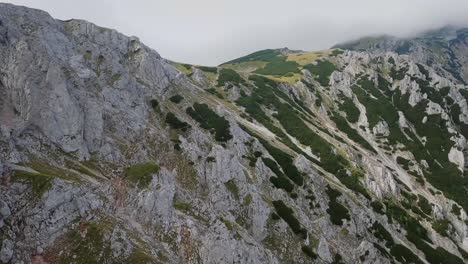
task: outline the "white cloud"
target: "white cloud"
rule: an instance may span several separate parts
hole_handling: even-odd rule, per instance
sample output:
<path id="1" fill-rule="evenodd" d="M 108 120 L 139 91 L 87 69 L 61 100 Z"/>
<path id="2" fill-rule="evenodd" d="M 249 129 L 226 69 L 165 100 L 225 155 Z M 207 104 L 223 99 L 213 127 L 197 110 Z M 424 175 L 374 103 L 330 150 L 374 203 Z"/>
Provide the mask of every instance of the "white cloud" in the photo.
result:
<path id="1" fill-rule="evenodd" d="M 11 0 L 6 2 L 42 9 L 61 19 L 77 18 L 86 19 L 99 25 L 116 29 L 128 35 L 134 35 L 168 59 L 197 64 L 215 65 L 260 49 L 286 47 L 293 49 L 314 50 L 324 49 L 340 42 L 371 34 L 387 34 L 406 36 L 425 30 L 444 26 L 448 24 L 461 25 L 468 25 L 468 1 L 464 0 L 293 0 L 286 1 L 272 0 L 169 0 L 79 0 Z"/>

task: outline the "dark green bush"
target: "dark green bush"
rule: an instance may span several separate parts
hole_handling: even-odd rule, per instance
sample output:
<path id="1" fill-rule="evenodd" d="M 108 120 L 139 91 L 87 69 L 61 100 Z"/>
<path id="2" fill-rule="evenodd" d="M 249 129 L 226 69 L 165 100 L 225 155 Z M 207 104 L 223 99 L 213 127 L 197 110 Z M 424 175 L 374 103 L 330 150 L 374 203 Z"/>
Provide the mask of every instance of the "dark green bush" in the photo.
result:
<path id="1" fill-rule="evenodd" d="M 205 72 L 215 73 L 216 75 L 217 71 L 217 67 L 212 67 L 202 66 L 198 66 L 196 67 Z"/>
<path id="2" fill-rule="evenodd" d="M 340 110 L 345 112 L 347 117 L 348 121 L 352 123 L 356 123 L 359 119 L 360 114 L 360 110 L 356 107 L 352 99 L 345 97 L 342 98 L 343 102 L 343 103 L 340 104 L 339 107 Z"/>
<path id="3" fill-rule="evenodd" d="M 384 226 L 377 222 L 374 222 L 374 223 L 371 228 L 375 237 L 380 240 L 384 242 L 387 247 L 390 248 L 394 245 L 394 241 L 390 233 L 386 230 Z"/>
<path id="4" fill-rule="evenodd" d="M 218 81 L 218 86 L 223 86 L 227 83 L 229 82 L 233 84 L 239 85 L 241 83 L 245 82 L 239 74 L 235 71 L 231 69 L 226 68 L 222 68 L 219 72 Z"/>
<path id="5" fill-rule="evenodd" d="M 327 186 L 327 188 L 326 192 L 329 197 L 329 200 L 327 212 L 330 216 L 330 219 L 333 224 L 341 226 L 343 225 L 343 219 L 347 219 L 349 222 L 350 218 L 350 217 L 348 209 L 342 205 L 337 201 L 337 198 L 342 195 L 341 194 L 340 192 Z"/>
<path id="6" fill-rule="evenodd" d="M 186 131 L 190 126 L 189 124 L 178 119 L 173 113 L 169 112 L 166 116 L 165 123 L 169 124 L 170 127 L 174 129 L 181 129 L 182 131 Z"/>
<path id="7" fill-rule="evenodd" d="M 310 246 L 303 245 L 301 248 L 301 249 L 306 255 L 312 259 L 317 259 L 318 256 Z"/>
<path id="8" fill-rule="evenodd" d="M 316 80 L 323 86 L 328 86 L 330 79 L 330 75 L 336 70 L 336 66 L 332 63 L 328 61 L 324 60 L 319 60 L 316 65 L 312 64 L 308 64 L 303 67 L 303 68 L 308 70 L 314 75 Z"/>
<path id="9" fill-rule="evenodd" d="M 294 211 L 292 209 L 285 205 L 283 201 L 279 200 L 275 201 L 273 201 L 273 205 L 277 213 L 289 226 L 293 231 L 296 234 L 300 234 L 302 238 L 306 238 L 307 236 L 307 232 L 301 225 L 294 215 Z"/>
<path id="10" fill-rule="evenodd" d="M 170 101 L 175 103 L 177 104 L 181 102 L 184 98 L 183 96 L 179 95 L 175 95 L 169 98 Z"/>
<path id="11" fill-rule="evenodd" d="M 187 108 L 186 112 L 194 119 L 199 122 L 201 127 L 213 131 L 215 134 L 215 140 L 222 142 L 226 142 L 233 138 L 230 132 L 230 126 L 228 121 L 224 117 L 220 117 L 205 104 L 200 104 L 196 103 L 191 107 Z"/>

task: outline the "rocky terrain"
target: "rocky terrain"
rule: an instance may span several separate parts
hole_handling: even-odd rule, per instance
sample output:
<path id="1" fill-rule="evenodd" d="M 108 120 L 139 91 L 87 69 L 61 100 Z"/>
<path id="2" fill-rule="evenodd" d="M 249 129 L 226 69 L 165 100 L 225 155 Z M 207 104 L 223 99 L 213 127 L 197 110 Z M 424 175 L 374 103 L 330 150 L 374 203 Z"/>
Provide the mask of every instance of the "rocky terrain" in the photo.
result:
<path id="1" fill-rule="evenodd" d="M 332 49 L 318 52 L 293 51 L 286 48 L 260 51 L 215 67 L 182 64 L 166 60 L 137 39 L 81 20 L 59 21 L 42 11 L 0 3 L 0 263 L 460 263 L 468 261 L 468 171 L 468 69 L 468 29 L 445 28 L 410 40 L 390 37 L 368 38 L 339 45 Z"/>

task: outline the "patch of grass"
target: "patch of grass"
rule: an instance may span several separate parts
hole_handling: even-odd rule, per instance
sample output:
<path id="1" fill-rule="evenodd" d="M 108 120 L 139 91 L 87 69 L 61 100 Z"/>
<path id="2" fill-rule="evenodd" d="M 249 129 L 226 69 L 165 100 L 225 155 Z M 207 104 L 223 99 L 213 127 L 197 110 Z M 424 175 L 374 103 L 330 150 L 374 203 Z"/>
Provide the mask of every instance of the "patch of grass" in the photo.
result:
<path id="1" fill-rule="evenodd" d="M 294 211 L 292 209 L 285 205 L 283 201 L 279 200 L 275 201 L 273 201 L 273 205 L 277 213 L 289 226 L 293 231 L 296 234 L 300 235 L 304 240 L 307 236 L 307 231 L 302 227 L 300 223 L 294 215 Z"/>
<path id="2" fill-rule="evenodd" d="M 343 225 L 343 219 L 345 219 L 349 221 L 351 219 L 349 213 L 348 209 L 338 202 L 337 199 L 341 194 L 340 192 L 328 186 L 326 192 L 329 198 L 329 200 L 327 212 L 329 214 L 331 222 L 336 225 L 341 226 Z"/>
<path id="3" fill-rule="evenodd" d="M 293 61 L 275 61 L 267 64 L 264 68 L 258 69 L 254 72 L 256 73 L 266 75 L 278 75 L 282 76 L 282 75 L 286 76 L 288 74 L 298 73 L 300 72 L 299 68 L 299 64 Z M 292 76 L 288 76 L 286 77 L 290 77 Z"/>
<path id="4" fill-rule="evenodd" d="M 239 194 L 239 190 L 235 182 L 232 179 L 224 183 L 225 186 L 228 191 L 233 195 L 236 200 L 239 200 L 240 198 Z"/>
<path id="5" fill-rule="evenodd" d="M 191 210 L 192 206 L 189 204 L 184 202 L 178 201 L 174 201 L 173 203 L 173 207 L 178 210 L 183 212 L 187 212 Z"/>
<path id="6" fill-rule="evenodd" d="M 179 104 L 184 98 L 183 96 L 176 94 L 178 95 L 175 95 L 169 98 L 170 101 L 174 103 Z"/>
<path id="7" fill-rule="evenodd" d="M 11 180 L 15 182 L 20 182 L 25 183 L 30 185 L 34 196 L 40 198 L 50 189 L 52 185 L 53 177 L 51 176 L 39 173 L 33 173 L 25 171 L 19 170 L 14 170 Z"/>
<path id="8" fill-rule="evenodd" d="M 111 78 L 111 81 L 110 82 L 112 86 L 116 84 L 115 83 L 119 81 L 121 78 L 122 77 L 120 73 L 116 73 L 118 74 L 113 74 Z"/>
<path id="9" fill-rule="evenodd" d="M 312 75 L 314 75 L 316 80 L 323 86 L 328 86 L 330 79 L 330 75 L 336 70 L 336 66 L 332 63 L 326 60 L 319 60 L 315 65 L 313 64 L 308 64 L 303 67 L 303 68 L 308 70 L 310 71 Z"/>
<path id="10" fill-rule="evenodd" d="M 158 172 L 159 171 L 159 167 L 156 163 L 152 162 L 145 162 L 147 163 L 136 164 L 125 169 L 124 172 L 125 178 L 130 182 L 134 184 L 140 188 L 144 188 L 148 187 L 153 177 L 152 175 Z"/>
<path id="11" fill-rule="evenodd" d="M 201 127 L 210 131 L 215 134 L 215 139 L 220 142 L 226 142 L 233 138 L 230 132 L 230 126 L 228 121 L 224 117 L 220 117 L 205 104 L 200 104 L 196 103 L 191 107 L 187 108 L 186 112 L 194 119 L 199 122 Z"/>

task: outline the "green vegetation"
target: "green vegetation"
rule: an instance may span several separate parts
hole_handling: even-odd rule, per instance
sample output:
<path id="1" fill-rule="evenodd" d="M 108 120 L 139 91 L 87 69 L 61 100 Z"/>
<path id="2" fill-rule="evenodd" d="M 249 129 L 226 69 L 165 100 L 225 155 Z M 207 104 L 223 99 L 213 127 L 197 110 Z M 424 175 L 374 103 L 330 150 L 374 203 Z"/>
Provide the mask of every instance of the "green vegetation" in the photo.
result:
<path id="1" fill-rule="evenodd" d="M 178 201 L 174 201 L 173 204 L 174 208 L 178 210 L 186 213 L 190 211 L 192 207 L 191 206 L 190 204 L 184 202 Z"/>
<path id="2" fill-rule="evenodd" d="M 340 115 L 337 113 L 333 113 L 330 117 L 333 122 L 335 122 L 336 125 L 338 129 L 347 134 L 348 138 L 358 143 L 362 146 L 371 151 L 372 152 L 376 153 L 375 149 L 370 145 L 370 143 L 361 136 L 356 130 L 351 127 L 350 127 L 345 118 Z"/>
<path id="3" fill-rule="evenodd" d="M 285 205 L 283 201 L 279 200 L 275 201 L 273 201 L 273 205 L 277 213 L 289 226 L 293 231 L 296 234 L 300 234 L 304 240 L 307 236 L 307 232 L 301 225 L 294 215 L 294 211 L 292 209 Z"/>
<path id="4" fill-rule="evenodd" d="M 446 219 L 440 219 L 442 220 L 437 220 L 432 223 L 432 225 L 433 229 L 441 235 L 447 237 L 449 237 L 450 227 L 450 221 L 449 221 Z"/>
<path id="5" fill-rule="evenodd" d="M 233 138 L 230 132 L 230 126 L 228 121 L 224 117 L 220 117 L 205 104 L 200 104 L 196 103 L 191 107 L 187 108 L 186 112 L 194 119 L 199 122 L 201 127 L 205 129 L 210 130 L 210 132 L 215 134 L 215 139 L 220 142 L 226 142 Z"/>
<path id="6" fill-rule="evenodd" d="M 385 246 L 389 248 L 390 248 L 394 245 L 394 241 L 390 233 L 386 230 L 384 226 L 377 222 L 374 222 L 374 223 L 371 228 L 375 237 L 383 242 L 385 242 Z"/>
<path id="7" fill-rule="evenodd" d="M 330 79 L 330 75 L 336 70 L 336 66 L 332 63 L 328 61 L 324 60 L 319 60 L 316 65 L 312 64 L 308 64 L 303 67 L 303 68 L 308 70 L 312 73 L 311 74 L 315 75 L 315 79 L 323 86 L 328 86 Z"/>
<path id="8" fill-rule="evenodd" d="M 51 176 L 39 173 L 35 173 L 19 170 L 15 170 L 13 173 L 12 177 L 12 181 L 25 183 L 30 185 L 32 189 L 32 191 L 35 197 L 41 198 L 45 192 L 46 193 L 49 190 L 52 185 L 53 177 Z"/>
<path id="9" fill-rule="evenodd" d="M 387 217 L 392 220 L 396 220 L 400 225 L 404 227 L 407 232 L 406 237 L 412 243 L 420 250 L 425 254 L 425 258 L 431 263 L 438 263 L 442 264 L 445 263 L 462 264 L 463 260 L 452 254 L 448 252 L 444 249 L 440 247 L 434 248 L 428 243 L 432 243 L 429 237 L 426 229 L 420 224 L 418 220 L 412 217 L 403 209 L 397 206 L 392 203 L 387 203 Z"/>
<path id="10" fill-rule="evenodd" d="M 306 255 L 312 259 L 316 259 L 318 256 L 310 246 L 303 245 L 301 248 L 302 252 L 304 252 Z"/>
<path id="11" fill-rule="evenodd" d="M 329 200 L 327 212 L 330 215 L 330 219 L 333 224 L 341 226 L 343 225 L 343 219 L 350 220 L 350 217 L 348 209 L 342 205 L 337 201 L 337 198 L 342 195 L 341 194 L 340 192 L 328 186 L 326 192 L 329 198 Z"/>
<path id="12" fill-rule="evenodd" d="M 147 188 L 150 183 L 152 179 L 152 175 L 158 172 L 159 170 L 159 166 L 153 162 L 145 162 L 147 163 L 137 164 L 129 167 L 124 170 L 124 174 L 126 179 L 130 182 L 141 188 Z"/>
<path id="13" fill-rule="evenodd" d="M 155 99 L 151 99 L 150 102 L 150 104 L 154 111 L 159 112 L 160 110 L 159 106 L 159 102 Z"/>
<path id="14" fill-rule="evenodd" d="M 170 127 L 174 129 L 180 129 L 185 132 L 190 126 L 189 124 L 178 119 L 173 113 L 169 112 L 166 116 L 165 123 L 169 124 Z"/>
<path id="15" fill-rule="evenodd" d="M 233 60 L 227 62 L 221 65 L 230 64 L 232 64 L 245 62 L 256 61 L 261 61 L 270 62 L 275 61 L 282 58 L 280 58 L 281 53 L 277 50 L 269 49 L 264 50 L 258 51 L 243 57 Z"/>
<path id="16" fill-rule="evenodd" d="M 268 167 L 278 176 L 276 177 L 271 177 L 270 180 L 276 188 L 283 189 L 288 192 L 292 191 L 294 187 L 292 183 L 290 181 L 280 170 L 276 162 L 268 158 L 262 158 L 262 160 L 265 164 Z"/>
<path id="17" fill-rule="evenodd" d="M 180 95 L 176 94 L 178 95 L 175 95 L 169 98 L 170 101 L 175 103 L 178 104 L 184 99 L 184 97 Z"/>
<path id="18" fill-rule="evenodd" d="M 342 97 L 343 103 L 340 104 L 338 109 L 346 113 L 346 116 L 349 122 L 354 123 L 356 123 L 359 119 L 360 114 L 360 110 L 354 104 L 352 99 L 346 97 Z"/>
<path id="19" fill-rule="evenodd" d="M 408 104 L 408 95 L 401 95 L 397 90 L 393 96 L 393 102 L 405 113 L 405 117 L 414 125 L 417 133 L 421 137 L 425 136 L 427 141 L 425 145 L 419 142 L 417 138 L 413 136 L 414 140 L 405 142 L 405 146 L 411 151 L 417 160 L 426 160 L 429 166 L 428 170 L 424 171 L 425 178 L 436 188 L 444 192 L 445 196 L 461 204 L 464 208 L 468 209 L 468 201 L 466 198 L 466 188 L 468 188 L 468 177 L 462 177 L 461 173 L 456 166 L 448 160 L 448 153 L 454 144 L 450 139 L 452 136 L 440 115 L 430 115 L 425 123 L 421 122 L 425 115 L 425 111 L 428 101 L 424 100 L 418 103 L 416 106 L 412 107 Z M 429 89 L 425 83 L 420 83 L 421 89 Z"/>
<path id="20" fill-rule="evenodd" d="M 333 146 L 316 133 L 309 128 L 297 113 L 303 111 L 300 106 L 291 101 L 286 95 L 277 89 L 277 83 L 264 77 L 258 76 L 251 76 L 250 79 L 255 83 L 257 88 L 252 91 L 252 95 L 241 97 L 236 103 L 245 107 L 246 111 L 258 121 L 275 134 L 289 147 L 298 153 L 300 153 L 317 164 L 322 166 L 327 171 L 336 175 L 341 182 L 349 188 L 368 197 L 370 197 L 366 190 L 361 184 L 359 179 L 362 175 L 358 172 L 353 170 L 353 174 L 348 176 L 346 172 L 350 166 L 350 162 L 342 156 L 337 154 Z M 268 142 L 259 139 L 282 168 L 285 174 L 294 182 L 299 185 L 303 185 L 303 178 L 292 163 L 291 157 L 280 150 L 271 146 Z M 296 146 L 292 143 L 282 130 L 275 126 L 271 120 L 262 109 L 262 105 L 271 109 L 275 109 L 278 112 L 275 116 L 287 132 L 301 143 L 311 147 L 312 151 L 320 156 L 320 161 L 316 160 L 304 153 Z"/>
<path id="21" fill-rule="evenodd" d="M 199 66 L 196 67 L 205 72 L 213 73 L 216 74 L 217 72 L 217 67 L 200 66 Z"/>
<path id="22" fill-rule="evenodd" d="M 393 257 L 398 261 L 402 263 L 406 263 L 423 264 L 423 262 L 419 259 L 417 255 L 416 255 L 409 249 L 403 245 L 399 244 L 396 244 L 396 245 L 392 247 L 390 252 Z"/>
<path id="23" fill-rule="evenodd" d="M 398 164 L 402 165 L 402 166 L 405 170 L 409 170 L 410 162 L 410 160 L 408 160 L 402 157 L 398 156 L 397 156 L 396 160 Z"/>
<path id="24" fill-rule="evenodd" d="M 232 179 L 224 183 L 225 186 L 228 191 L 233 195 L 236 200 L 240 200 L 239 191 L 239 190 L 235 182 Z"/>
<path id="25" fill-rule="evenodd" d="M 422 195 L 418 195 L 418 205 L 421 210 L 427 215 L 431 215 L 432 211 L 432 207 L 428 200 L 423 196 Z"/>
<path id="26" fill-rule="evenodd" d="M 384 207 L 382 203 L 378 201 L 372 201 L 371 204 L 372 209 L 373 207 L 373 211 L 377 213 L 382 215 L 385 214 Z"/>
<path id="27" fill-rule="evenodd" d="M 218 79 L 218 86 L 223 86 L 228 83 L 228 82 L 233 84 L 238 85 L 245 82 L 239 74 L 235 71 L 231 69 L 226 68 L 222 68 L 221 70 L 220 68 Z"/>

